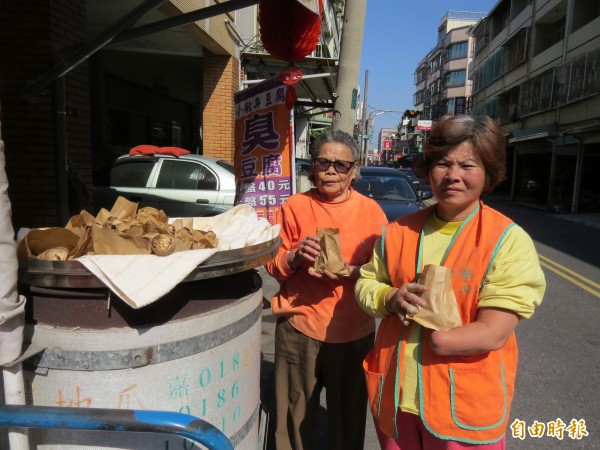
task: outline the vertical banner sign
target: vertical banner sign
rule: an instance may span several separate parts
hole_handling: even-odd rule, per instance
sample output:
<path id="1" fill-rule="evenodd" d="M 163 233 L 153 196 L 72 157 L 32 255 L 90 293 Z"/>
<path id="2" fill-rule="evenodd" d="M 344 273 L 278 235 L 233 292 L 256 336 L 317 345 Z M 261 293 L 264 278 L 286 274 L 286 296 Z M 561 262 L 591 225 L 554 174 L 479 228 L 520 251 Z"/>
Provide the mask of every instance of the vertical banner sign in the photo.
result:
<path id="1" fill-rule="evenodd" d="M 454 109 L 454 115 L 462 114 L 466 114 L 466 97 L 457 97 L 455 98 Z"/>
<path id="2" fill-rule="evenodd" d="M 291 135 L 292 112 L 286 104 L 286 94 L 289 87 L 276 79 L 270 79 L 235 94 L 235 156 L 234 161 L 237 185 L 236 204 L 247 204 L 254 208 L 258 216 L 266 218 L 272 225 L 275 221 L 275 214 L 282 204 L 292 193 L 292 165 L 293 145 Z"/>

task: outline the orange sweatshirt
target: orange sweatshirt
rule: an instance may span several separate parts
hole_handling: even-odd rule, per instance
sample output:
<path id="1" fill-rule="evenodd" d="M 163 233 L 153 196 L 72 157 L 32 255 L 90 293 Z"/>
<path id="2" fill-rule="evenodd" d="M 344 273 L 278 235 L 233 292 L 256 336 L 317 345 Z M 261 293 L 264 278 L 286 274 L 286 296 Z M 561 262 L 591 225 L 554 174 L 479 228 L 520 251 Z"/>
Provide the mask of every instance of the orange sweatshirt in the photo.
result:
<path id="1" fill-rule="evenodd" d="M 374 319 L 360 308 L 355 299 L 354 292 L 355 280 L 344 278 L 340 280 L 322 280 L 308 275 L 308 264 L 296 270 L 291 269 L 287 263 L 286 252 L 298 248 L 300 242 L 306 235 L 317 235 L 317 228 L 338 228 L 343 259 L 350 265 L 362 265 L 370 261 L 375 240 L 381 235 L 382 226 L 388 223 L 385 215 L 376 202 L 351 189 L 347 199 L 338 203 L 331 203 L 320 200 L 313 189 L 307 192 L 294 195 L 283 204 L 277 215 L 277 221 L 281 226 L 281 235 L 283 243 L 274 259 L 266 264 L 267 271 L 277 279 L 282 281 L 280 289 L 272 301 L 272 310 L 274 315 L 288 317 L 289 322 L 295 329 L 312 338 L 323 342 L 338 343 L 350 342 L 366 336 L 375 329 Z"/>

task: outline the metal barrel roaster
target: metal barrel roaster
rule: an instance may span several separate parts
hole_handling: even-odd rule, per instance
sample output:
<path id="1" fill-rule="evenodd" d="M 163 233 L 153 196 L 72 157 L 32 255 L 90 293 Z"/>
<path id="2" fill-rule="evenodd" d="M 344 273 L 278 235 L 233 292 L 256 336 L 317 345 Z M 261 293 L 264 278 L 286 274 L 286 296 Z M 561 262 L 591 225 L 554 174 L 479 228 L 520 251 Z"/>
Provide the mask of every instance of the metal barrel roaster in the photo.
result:
<path id="1" fill-rule="evenodd" d="M 230 440 L 235 449 L 259 449 L 261 321 L 263 304 L 262 281 L 254 269 L 273 257 L 281 242 L 280 237 L 271 241 L 241 249 L 218 252 L 158 301 L 139 309 L 133 309 L 114 295 L 78 262 L 29 261 L 20 263 L 19 282 L 27 298 L 26 315 L 26 341 L 30 342 L 23 359 L 28 405 L 149 410 L 180 412 L 201 418 L 221 430 Z M 149 433 L 122 433 L 60 429 L 30 429 L 31 448 L 45 449 L 192 449 L 195 444 L 180 437 Z"/>

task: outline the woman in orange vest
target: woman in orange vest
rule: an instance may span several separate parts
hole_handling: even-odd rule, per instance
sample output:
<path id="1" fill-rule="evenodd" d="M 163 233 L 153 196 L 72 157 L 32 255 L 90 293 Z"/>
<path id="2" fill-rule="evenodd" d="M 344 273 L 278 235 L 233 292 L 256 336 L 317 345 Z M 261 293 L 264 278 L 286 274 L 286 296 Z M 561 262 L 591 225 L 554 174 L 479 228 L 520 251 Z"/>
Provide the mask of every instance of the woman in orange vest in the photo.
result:
<path id="1" fill-rule="evenodd" d="M 281 225 L 282 244 L 275 258 L 265 265 L 268 272 L 282 283 L 271 303 L 273 314 L 278 318 L 275 334 L 275 386 L 276 408 L 275 447 L 279 450 L 309 450 L 317 448 L 320 393 L 326 388 L 328 434 L 328 450 L 363 450 L 367 412 L 367 396 L 362 369 L 362 361 L 374 344 L 375 319 L 359 307 L 354 296 L 354 287 L 362 265 L 369 262 L 374 244 L 387 220 L 383 211 L 375 201 L 354 190 L 351 185 L 359 175 L 358 161 L 360 156 L 358 144 L 352 136 L 342 131 L 327 131 L 314 141 L 311 148 L 311 179 L 315 187 L 309 191 L 293 195 L 284 202 L 277 214 L 277 223 Z M 341 256 L 346 263 L 347 274 L 343 269 L 338 274 L 325 269 L 322 274 L 311 269 L 321 250 L 318 228 L 338 228 Z"/>
<path id="2" fill-rule="evenodd" d="M 499 126 L 489 117 L 476 118 L 458 114 L 438 123 L 432 129 L 425 150 L 426 157 L 420 171 L 428 176 L 437 204 L 386 225 L 375 247 L 371 262 L 363 267 L 355 289 L 358 302 L 370 314 L 383 318 L 379 327 L 374 348 L 363 361 L 370 404 L 382 449 L 411 450 L 504 449 L 517 365 L 517 347 L 514 331 L 520 319 L 529 318 L 540 303 L 545 289 L 545 281 L 532 240 L 521 227 L 480 200 L 481 194 L 491 192 L 505 177 L 505 138 Z M 449 268 L 462 326 L 443 331 L 435 331 L 421 326 L 408 318 L 426 305 L 421 296 L 427 288 L 417 282 L 425 264 L 437 264 Z"/>

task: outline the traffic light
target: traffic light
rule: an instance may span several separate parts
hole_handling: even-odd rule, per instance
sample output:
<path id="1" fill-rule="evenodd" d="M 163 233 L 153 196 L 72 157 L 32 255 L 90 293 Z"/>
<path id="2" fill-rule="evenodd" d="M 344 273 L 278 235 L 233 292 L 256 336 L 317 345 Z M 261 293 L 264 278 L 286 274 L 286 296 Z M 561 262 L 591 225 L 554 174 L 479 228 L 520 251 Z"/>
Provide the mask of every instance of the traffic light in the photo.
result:
<path id="1" fill-rule="evenodd" d="M 421 114 L 421 111 L 415 110 L 406 110 L 404 114 L 405 117 L 411 119 L 409 118 L 414 118 Z"/>

